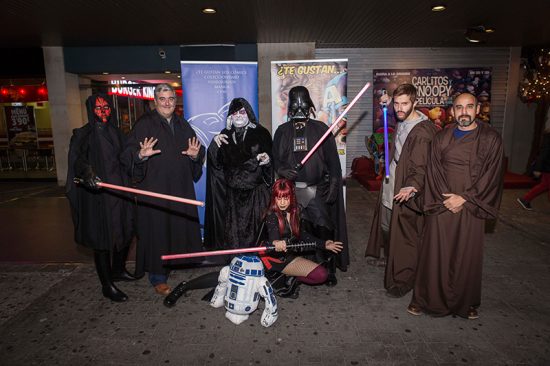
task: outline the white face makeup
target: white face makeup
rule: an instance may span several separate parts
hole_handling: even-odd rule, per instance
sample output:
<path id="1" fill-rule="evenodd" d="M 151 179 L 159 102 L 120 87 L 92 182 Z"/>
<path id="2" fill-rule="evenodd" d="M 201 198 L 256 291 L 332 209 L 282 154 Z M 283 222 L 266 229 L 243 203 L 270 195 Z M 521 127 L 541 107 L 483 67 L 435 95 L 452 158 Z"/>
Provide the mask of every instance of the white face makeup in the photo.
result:
<path id="1" fill-rule="evenodd" d="M 239 110 L 235 112 L 231 115 L 231 123 L 237 128 L 241 128 L 247 126 L 249 123 L 249 119 L 245 109 L 244 110 L 244 107 Z"/>

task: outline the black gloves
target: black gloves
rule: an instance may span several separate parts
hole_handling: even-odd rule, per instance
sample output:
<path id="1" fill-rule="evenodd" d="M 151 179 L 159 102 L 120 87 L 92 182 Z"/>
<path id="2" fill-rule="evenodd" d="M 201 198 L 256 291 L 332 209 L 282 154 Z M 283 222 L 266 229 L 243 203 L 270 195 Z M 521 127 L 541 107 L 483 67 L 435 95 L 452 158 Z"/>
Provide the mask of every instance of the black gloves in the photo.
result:
<path id="1" fill-rule="evenodd" d="M 290 168 L 280 168 L 277 172 L 279 176 L 293 181 L 297 178 L 298 174 L 297 170 Z"/>
<path id="2" fill-rule="evenodd" d="M 84 185 L 88 188 L 94 190 L 99 190 L 101 187 L 97 185 L 97 183 L 101 183 L 101 179 L 97 176 L 94 176 L 94 177 L 87 180 L 84 180 Z"/>
<path id="3" fill-rule="evenodd" d="M 88 166 L 82 174 L 81 177 L 82 183 L 86 188 L 94 190 L 98 190 L 101 188 L 96 184 L 101 182 L 101 179 L 96 175 L 91 166 Z"/>

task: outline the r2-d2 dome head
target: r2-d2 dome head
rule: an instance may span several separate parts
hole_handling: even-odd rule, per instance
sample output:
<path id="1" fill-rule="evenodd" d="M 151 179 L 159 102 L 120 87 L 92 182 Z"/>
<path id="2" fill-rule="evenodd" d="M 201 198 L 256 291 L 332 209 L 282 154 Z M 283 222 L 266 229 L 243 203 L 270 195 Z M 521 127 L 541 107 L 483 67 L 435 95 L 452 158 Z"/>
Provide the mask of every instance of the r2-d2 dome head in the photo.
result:
<path id="1" fill-rule="evenodd" d="M 264 267 L 261 261 L 258 256 L 250 255 L 241 255 L 234 257 L 230 264 L 230 272 L 243 276 L 263 277 L 264 273 Z"/>

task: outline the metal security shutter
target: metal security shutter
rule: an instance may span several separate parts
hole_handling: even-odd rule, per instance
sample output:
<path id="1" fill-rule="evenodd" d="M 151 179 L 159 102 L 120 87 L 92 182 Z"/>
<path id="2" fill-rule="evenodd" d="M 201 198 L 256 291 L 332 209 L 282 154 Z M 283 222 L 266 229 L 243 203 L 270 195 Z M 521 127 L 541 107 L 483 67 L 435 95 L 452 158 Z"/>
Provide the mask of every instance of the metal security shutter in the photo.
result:
<path id="1" fill-rule="evenodd" d="M 372 83 L 373 69 L 432 68 L 469 67 L 492 67 L 491 124 L 502 132 L 504 120 L 510 53 L 510 48 L 505 47 L 495 48 L 476 48 L 382 48 L 362 49 L 340 48 L 325 48 L 315 49 L 316 59 L 348 58 L 348 98 L 353 98 L 367 81 Z M 372 93 L 370 89 L 357 103 L 348 116 L 347 156 L 346 169 L 347 174 L 350 174 L 352 160 L 366 153 L 364 138 L 372 134 Z"/>

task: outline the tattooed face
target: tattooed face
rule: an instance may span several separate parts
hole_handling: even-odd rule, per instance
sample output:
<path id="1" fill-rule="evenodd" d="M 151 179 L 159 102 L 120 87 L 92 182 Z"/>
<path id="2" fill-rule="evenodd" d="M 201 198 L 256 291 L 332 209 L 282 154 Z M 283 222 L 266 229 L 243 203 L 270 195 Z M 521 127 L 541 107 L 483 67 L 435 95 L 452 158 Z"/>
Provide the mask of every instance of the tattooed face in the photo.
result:
<path id="1" fill-rule="evenodd" d="M 98 97 L 95 102 L 94 111 L 95 115 L 98 117 L 101 122 L 106 123 L 108 122 L 111 115 L 111 108 L 106 100 L 100 97 Z"/>

